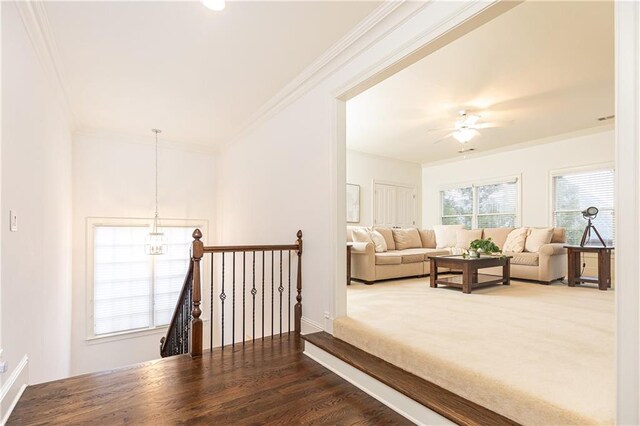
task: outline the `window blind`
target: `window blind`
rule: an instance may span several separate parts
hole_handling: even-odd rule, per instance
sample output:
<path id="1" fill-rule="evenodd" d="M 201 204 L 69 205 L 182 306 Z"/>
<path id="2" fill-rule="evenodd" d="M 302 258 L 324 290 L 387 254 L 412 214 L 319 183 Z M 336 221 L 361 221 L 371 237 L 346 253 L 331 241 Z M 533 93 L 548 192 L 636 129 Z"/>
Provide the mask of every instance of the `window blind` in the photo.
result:
<path id="1" fill-rule="evenodd" d="M 478 204 L 477 225 L 478 228 L 515 227 L 517 220 L 517 210 L 518 194 L 516 182 L 505 182 L 496 184 L 476 186 Z"/>
<path id="2" fill-rule="evenodd" d="M 607 244 L 613 245 L 615 237 L 614 184 L 614 171 L 610 169 L 595 171 L 553 176 L 554 198 L 554 209 L 553 214 L 554 226 L 567 228 L 567 241 L 571 244 L 579 244 L 587 222 L 583 218 L 581 212 L 592 205 L 599 209 L 599 214 L 593 222 L 600 234 Z M 598 240 L 592 232 L 591 244 Z"/>
<path id="3" fill-rule="evenodd" d="M 464 187 L 445 190 L 441 191 L 441 198 L 442 212 L 441 221 L 443 225 L 462 224 L 468 229 L 472 229 L 473 213 L 473 187 Z"/>
<path id="4" fill-rule="evenodd" d="M 93 244 L 93 317 L 94 335 L 99 335 L 146 328 L 167 324 L 169 322 L 185 277 L 190 256 L 191 234 L 193 227 L 162 227 L 168 241 L 168 250 L 166 254 L 158 256 L 145 255 L 144 247 L 145 239 L 149 231 L 149 226 L 95 226 Z"/>
<path id="5" fill-rule="evenodd" d="M 466 229 L 479 228 L 515 227 L 518 221 L 518 211 L 519 187 L 516 180 L 482 185 L 474 185 L 460 188 L 448 189 L 441 191 L 441 204 L 442 208 L 441 219 L 441 224 L 463 224 Z"/>

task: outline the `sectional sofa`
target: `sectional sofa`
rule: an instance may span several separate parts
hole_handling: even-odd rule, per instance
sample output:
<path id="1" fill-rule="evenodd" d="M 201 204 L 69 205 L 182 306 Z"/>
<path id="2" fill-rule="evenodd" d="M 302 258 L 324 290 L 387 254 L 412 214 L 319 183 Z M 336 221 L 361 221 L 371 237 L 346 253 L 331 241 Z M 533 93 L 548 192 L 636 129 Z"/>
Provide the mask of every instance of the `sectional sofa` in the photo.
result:
<path id="1" fill-rule="evenodd" d="M 429 256 L 440 255 L 461 254 L 460 241 L 456 246 L 455 242 L 438 243 L 434 229 L 395 229 L 383 227 L 366 228 L 348 226 L 347 231 L 347 241 L 352 244 L 351 255 L 351 278 L 370 284 L 382 280 L 410 277 L 420 277 L 430 274 Z M 565 278 L 567 262 L 566 250 L 563 246 L 566 242 L 565 228 L 553 228 L 551 242 L 540 245 L 537 251 L 503 252 L 511 257 L 511 277 L 547 283 Z M 353 230 L 375 230 L 384 237 L 387 250 L 376 252 L 376 245 L 372 242 L 353 242 Z M 502 249 L 508 235 L 515 228 L 487 228 L 474 231 L 476 235 L 486 238 L 490 238 Z M 483 273 L 501 275 L 501 268 L 486 268 Z M 462 243 L 468 247 L 468 241 Z M 417 231 L 419 239 L 415 237 Z"/>

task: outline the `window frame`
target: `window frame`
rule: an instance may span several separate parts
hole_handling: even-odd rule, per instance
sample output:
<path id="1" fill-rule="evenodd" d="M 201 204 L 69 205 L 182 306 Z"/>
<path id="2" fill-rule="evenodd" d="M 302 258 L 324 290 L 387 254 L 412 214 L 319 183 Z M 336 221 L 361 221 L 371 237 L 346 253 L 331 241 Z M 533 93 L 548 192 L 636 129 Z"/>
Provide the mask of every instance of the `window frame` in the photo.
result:
<path id="1" fill-rule="evenodd" d="M 551 227 L 555 227 L 555 212 L 556 214 L 555 206 L 556 190 L 554 182 L 555 177 L 567 175 L 589 173 L 605 171 L 610 171 L 614 173 L 614 191 L 615 189 L 615 164 L 612 162 L 606 162 L 602 163 L 597 163 L 574 167 L 565 168 L 550 170 L 548 180 L 548 193 L 549 213 L 548 222 Z M 616 195 L 614 192 L 614 207 L 610 210 L 602 210 L 603 212 L 610 211 L 613 213 L 613 217 L 615 218 L 616 206 Z M 574 212 L 573 210 L 566 210 L 565 212 Z M 576 210 L 579 214 L 581 211 Z M 615 234 L 614 236 L 614 244 L 615 242 Z"/>
<path id="2" fill-rule="evenodd" d="M 513 183 L 516 185 L 516 212 L 515 227 L 521 227 L 522 197 L 522 179 L 520 174 L 495 178 L 485 179 L 463 182 L 455 184 L 441 186 L 438 191 L 439 195 L 439 222 L 443 225 L 443 218 L 448 217 L 471 216 L 471 229 L 478 229 L 478 216 L 493 216 L 500 215 L 500 213 L 484 214 L 479 214 L 478 195 L 478 187 L 498 184 Z M 443 215 L 444 204 L 443 199 L 443 192 L 449 190 L 459 189 L 472 188 L 472 211 L 471 215 Z"/>
<path id="3" fill-rule="evenodd" d="M 153 218 L 89 217 L 86 220 L 85 275 L 86 296 L 85 303 L 85 315 L 86 332 L 85 340 L 90 343 L 118 340 L 162 332 L 168 329 L 168 325 L 154 326 L 154 309 L 151 305 L 151 326 L 148 327 L 95 335 L 94 323 L 94 228 L 110 226 L 115 227 L 141 227 L 150 228 L 153 224 Z M 208 220 L 202 219 L 164 219 L 160 218 L 160 226 L 198 228 L 203 232 L 203 242 L 206 246 L 206 235 L 208 235 Z M 153 286 L 151 294 L 155 296 L 155 262 L 150 261 L 151 274 Z M 154 304 L 153 296 L 148 303 Z"/>

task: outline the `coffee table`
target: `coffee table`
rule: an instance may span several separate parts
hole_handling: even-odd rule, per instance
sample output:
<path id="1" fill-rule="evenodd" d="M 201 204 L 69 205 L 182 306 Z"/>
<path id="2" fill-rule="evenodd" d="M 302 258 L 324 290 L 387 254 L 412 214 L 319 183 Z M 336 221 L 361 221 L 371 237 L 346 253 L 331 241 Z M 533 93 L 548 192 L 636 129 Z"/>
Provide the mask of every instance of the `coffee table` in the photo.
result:
<path id="1" fill-rule="evenodd" d="M 440 256 L 430 256 L 430 287 L 437 288 L 438 284 L 462 288 L 463 293 L 467 294 L 471 293 L 473 289 L 485 286 L 499 284 L 510 285 L 510 256 L 482 256 L 478 258 L 463 257 L 462 255 L 440 255 Z M 439 278 L 438 272 L 438 268 L 448 268 L 462 271 L 462 275 L 443 278 Z M 477 270 L 497 266 L 502 266 L 502 276 L 479 274 Z"/>

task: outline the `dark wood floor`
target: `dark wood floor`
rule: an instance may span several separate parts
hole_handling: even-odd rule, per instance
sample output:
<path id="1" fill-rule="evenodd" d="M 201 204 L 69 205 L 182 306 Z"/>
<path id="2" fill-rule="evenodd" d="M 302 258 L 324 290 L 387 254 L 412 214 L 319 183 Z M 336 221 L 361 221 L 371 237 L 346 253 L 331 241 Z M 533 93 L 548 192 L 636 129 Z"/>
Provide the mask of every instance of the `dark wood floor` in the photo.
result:
<path id="1" fill-rule="evenodd" d="M 158 360 L 110 371 L 74 377 L 28 387 L 8 421 L 10 425 L 59 424 L 217 424 L 300 424 L 361 425 L 410 424 L 407 420 L 336 375 L 302 354 L 303 344 L 294 334 L 254 344 L 248 343 L 245 349 L 227 347 L 223 350 L 218 349 L 195 360 L 185 355 Z"/>

